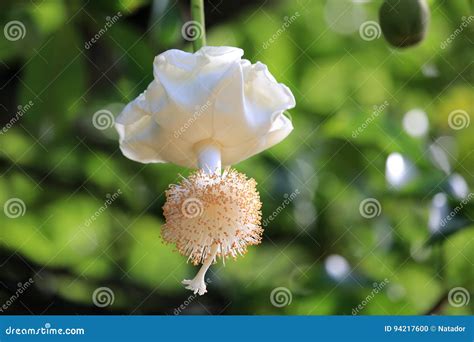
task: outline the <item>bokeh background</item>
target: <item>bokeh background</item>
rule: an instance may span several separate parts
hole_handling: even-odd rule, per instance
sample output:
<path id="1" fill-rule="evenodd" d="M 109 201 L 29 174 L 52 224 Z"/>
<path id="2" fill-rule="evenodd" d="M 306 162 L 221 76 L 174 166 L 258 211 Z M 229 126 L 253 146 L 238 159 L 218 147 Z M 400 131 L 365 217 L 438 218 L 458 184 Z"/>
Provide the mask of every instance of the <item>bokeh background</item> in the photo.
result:
<path id="1" fill-rule="evenodd" d="M 426 39 L 418 46 L 403 50 L 392 48 L 376 30 L 375 35 L 359 31 L 362 24 L 378 21 L 379 1 L 320 0 L 242 1 L 206 0 L 208 45 L 228 45 L 242 47 L 248 60 L 265 62 L 276 79 L 292 88 L 298 106 L 288 113 L 296 129 L 283 143 L 234 167 L 258 181 L 266 223 L 264 240 L 243 258 L 210 267 L 208 294 L 198 298 L 179 283 L 198 271 L 159 239 L 165 188 L 190 170 L 166 164 L 141 165 L 124 158 L 118 148 L 117 135 L 109 122 L 96 123 L 93 114 L 110 112 L 116 117 L 125 104 L 143 91 L 152 79 L 153 56 L 170 48 L 193 50 L 180 31 L 190 17 L 188 1 L 142 0 L 102 1 L 2 1 L 0 8 L 0 113 L 0 268 L 0 306 L 2 314 L 299 314 L 472 314 L 474 285 L 474 200 L 471 191 L 474 185 L 474 98 L 472 1 L 429 0 L 432 18 Z M 19 20 L 19 33 L 7 32 L 6 25 Z"/>

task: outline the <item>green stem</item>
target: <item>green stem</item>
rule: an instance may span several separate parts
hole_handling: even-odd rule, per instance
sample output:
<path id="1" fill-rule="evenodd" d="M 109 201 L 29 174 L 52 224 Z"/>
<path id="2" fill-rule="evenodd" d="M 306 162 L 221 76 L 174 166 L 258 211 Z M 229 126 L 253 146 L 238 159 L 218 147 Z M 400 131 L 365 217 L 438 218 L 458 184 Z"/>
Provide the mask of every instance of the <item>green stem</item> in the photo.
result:
<path id="1" fill-rule="evenodd" d="M 202 47 L 206 45 L 205 19 L 204 12 L 204 5 L 203 0 L 191 0 L 191 15 L 193 20 L 199 23 L 199 28 L 201 33 L 196 40 L 193 41 L 193 47 L 194 53 Z"/>

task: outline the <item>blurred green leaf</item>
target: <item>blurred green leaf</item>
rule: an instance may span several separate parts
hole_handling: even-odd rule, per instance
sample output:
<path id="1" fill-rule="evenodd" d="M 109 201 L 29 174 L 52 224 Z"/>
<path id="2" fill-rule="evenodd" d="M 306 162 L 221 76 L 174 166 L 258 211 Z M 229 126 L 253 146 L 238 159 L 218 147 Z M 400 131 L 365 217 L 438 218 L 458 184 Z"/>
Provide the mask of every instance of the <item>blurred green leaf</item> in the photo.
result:
<path id="1" fill-rule="evenodd" d="M 24 118 L 31 130 L 39 132 L 38 127 L 47 127 L 54 124 L 54 131 L 56 136 L 62 135 L 62 129 L 69 125 L 71 120 L 83 102 L 82 96 L 85 95 L 85 69 L 84 60 L 80 46 L 79 38 L 73 26 L 67 25 L 59 32 L 55 32 L 24 67 L 19 99 L 19 103 L 23 104 L 32 101 L 34 104 L 28 113 Z"/>

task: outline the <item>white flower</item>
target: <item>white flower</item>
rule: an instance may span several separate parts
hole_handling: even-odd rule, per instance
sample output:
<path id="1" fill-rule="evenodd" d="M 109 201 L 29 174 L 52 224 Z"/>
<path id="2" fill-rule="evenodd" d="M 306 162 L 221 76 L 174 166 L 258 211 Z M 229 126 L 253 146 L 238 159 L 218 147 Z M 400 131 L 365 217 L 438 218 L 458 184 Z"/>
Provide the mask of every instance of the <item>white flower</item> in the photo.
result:
<path id="1" fill-rule="evenodd" d="M 291 121 L 283 115 L 283 111 L 295 107 L 295 101 L 291 91 L 284 85 L 277 82 L 263 63 L 251 64 L 248 60 L 242 59 L 243 50 L 231 47 L 216 47 L 206 46 L 193 54 L 178 50 L 169 50 L 157 56 L 154 62 L 154 79 L 144 93 L 127 105 L 116 121 L 116 128 L 120 137 L 120 147 L 124 155 L 130 159 L 143 163 L 166 162 L 193 168 L 203 166 L 198 155 L 211 148 L 210 158 L 221 159 L 222 165 L 232 165 L 252 156 L 282 141 L 293 129 Z"/>
<path id="2" fill-rule="evenodd" d="M 124 155 L 130 159 L 143 163 L 168 162 L 183 166 L 201 169 L 177 185 L 172 185 L 166 193 L 167 200 L 164 206 L 164 214 L 166 222 L 161 231 L 163 239 L 167 242 L 176 244 L 177 250 L 195 264 L 203 264 L 194 279 L 183 281 L 187 288 L 201 295 L 206 293 L 205 274 L 212 263 L 216 262 L 217 258 L 236 257 L 245 253 L 248 246 L 260 243 L 262 233 L 261 222 L 261 204 L 255 181 L 233 170 L 228 170 L 221 174 L 222 165 L 232 165 L 252 156 L 282 141 L 293 129 L 291 121 L 283 115 L 283 111 L 295 107 L 295 100 L 291 92 L 285 85 L 277 83 L 263 63 L 253 64 L 242 58 L 243 50 L 230 47 L 204 47 L 193 54 L 177 50 L 168 50 L 154 59 L 154 79 L 143 94 L 127 105 L 116 121 L 116 128 L 120 137 L 120 147 Z"/>

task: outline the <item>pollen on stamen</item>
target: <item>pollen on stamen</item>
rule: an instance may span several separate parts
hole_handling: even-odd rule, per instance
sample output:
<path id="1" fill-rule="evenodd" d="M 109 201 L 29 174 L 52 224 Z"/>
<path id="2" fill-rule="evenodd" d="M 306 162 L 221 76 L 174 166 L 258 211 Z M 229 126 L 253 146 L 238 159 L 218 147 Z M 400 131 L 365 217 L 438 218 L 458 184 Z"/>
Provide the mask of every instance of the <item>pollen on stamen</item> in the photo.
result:
<path id="1" fill-rule="evenodd" d="M 177 184 L 171 185 L 166 192 L 166 202 L 163 208 L 166 222 L 161 231 L 162 236 L 165 242 L 175 244 L 178 251 L 195 265 L 202 264 L 210 257 L 214 263 L 219 258 L 224 259 L 245 254 L 249 245 L 256 245 L 260 243 L 263 230 L 261 226 L 261 203 L 255 180 L 251 179 L 233 169 L 227 169 L 220 175 L 207 173 L 203 170 L 199 170 Z"/>

